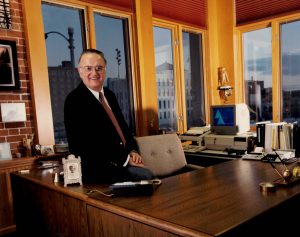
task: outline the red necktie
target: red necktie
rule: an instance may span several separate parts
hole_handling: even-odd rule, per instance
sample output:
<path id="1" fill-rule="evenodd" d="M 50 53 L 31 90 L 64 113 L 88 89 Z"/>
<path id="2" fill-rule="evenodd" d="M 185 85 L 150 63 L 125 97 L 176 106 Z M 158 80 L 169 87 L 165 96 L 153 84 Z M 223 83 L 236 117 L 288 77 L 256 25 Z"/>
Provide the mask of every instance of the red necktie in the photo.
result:
<path id="1" fill-rule="evenodd" d="M 125 138 L 121 129 L 114 115 L 114 114 L 109 106 L 106 101 L 102 92 L 100 92 L 99 95 L 99 100 L 101 104 L 109 116 L 117 131 L 125 147 L 126 142 Z"/>

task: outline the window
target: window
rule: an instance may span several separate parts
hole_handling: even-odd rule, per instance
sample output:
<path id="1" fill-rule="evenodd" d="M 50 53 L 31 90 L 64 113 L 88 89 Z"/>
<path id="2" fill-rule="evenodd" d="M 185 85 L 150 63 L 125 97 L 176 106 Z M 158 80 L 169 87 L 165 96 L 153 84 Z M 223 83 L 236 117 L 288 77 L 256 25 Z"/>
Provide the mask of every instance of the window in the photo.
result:
<path id="1" fill-rule="evenodd" d="M 182 39 L 182 32 L 197 34 L 201 43 L 203 34 L 199 28 L 195 28 L 164 20 L 153 19 L 155 26 L 169 31 L 170 52 L 173 58 L 172 80 L 168 80 L 170 71 L 160 74 L 161 80 L 153 77 L 151 64 L 149 68 L 150 77 L 142 73 L 146 70 L 139 70 L 139 68 L 148 70 L 146 64 L 148 60 L 142 60 L 145 55 L 152 65 L 153 61 L 151 50 L 140 50 L 153 40 L 143 36 L 152 22 L 148 17 L 146 31 L 134 28 L 138 22 L 133 16 L 134 3 L 128 8 L 119 8 L 119 4 L 115 0 L 108 4 L 94 1 L 84 1 L 62 0 L 53 1 L 49 0 L 23 0 L 26 33 L 28 37 L 28 53 L 30 54 L 28 71 L 32 76 L 32 88 L 34 88 L 34 99 L 36 130 L 39 142 L 45 144 L 54 144 L 64 140 L 64 131 L 62 131 L 62 113 L 52 114 L 61 111 L 64 99 L 55 100 L 67 94 L 65 90 L 71 91 L 79 83 L 76 70 L 71 69 L 72 65 L 77 63 L 79 54 L 84 48 L 89 47 L 101 49 L 107 56 L 110 54 L 116 56 L 109 61 L 109 67 L 112 66 L 114 73 L 109 75 L 116 82 L 107 86 L 118 91 L 117 96 L 123 109 L 126 108 L 125 116 L 131 127 L 139 130 L 135 132 L 140 135 L 157 131 L 149 131 L 153 123 L 156 125 L 155 112 L 161 114 L 163 120 L 165 112 L 171 112 L 167 121 L 171 121 L 172 130 L 182 132 L 187 128 L 187 119 L 184 82 L 183 44 Z M 158 111 L 152 100 L 154 96 L 158 96 L 164 101 L 169 101 L 170 105 L 162 111 Z M 69 26 L 73 28 L 74 50 L 72 56 L 68 46 L 72 30 L 68 30 Z M 153 79 L 157 79 L 160 90 L 150 90 L 149 94 L 144 92 L 148 86 L 153 89 L 154 83 Z M 57 89 L 49 85 L 51 78 L 57 78 L 60 83 L 56 83 Z M 74 85 L 63 83 L 75 74 Z M 199 79 L 204 81 L 203 76 L 202 65 L 195 65 L 201 69 L 201 75 Z M 55 33 L 47 34 L 47 39 L 44 39 L 44 34 L 54 30 L 62 34 Z M 147 9 L 137 8 L 140 13 L 147 13 Z M 119 90 L 121 82 L 124 86 L 124 91 Z M 60 61 L 52 64 L 52 57 Z M 109 24 L 110 28 L 103 27 L 102 23 Z M 111 41 L 108 49 L 104 49 L 105 45 Z M 202 60 L 201 46 L 199 54 Z M 54 47 L 53 40 L 58 41 Z M 113 44 L 116 40 L 121 43 Z M 145 100 L 143 92 L 147 95 Z M 58 74 L 59 65 L 61 69 Z M 36 14 L 31 14 L 33 10 Z M 40 21 L 42 15 L 43 22 Z M 134 110 L 139 113 L 134 114 Z M 134 123 L 136 118 L 138 123 Z"/>
<path id="2" fill-rule="evenodd" d="M 63 113 L 65 99 L 69 92 L 76 88 L 81 80 L 75 68 L 77 65 L 79 57 L 82 51 L 86 46 L 85 34 L 87 34 L 84 19 L 84 9 L 43 2 L 42 5 L 42 10 L 47 52 L 48 71 L 51 97 L 51 102 L 55 140 L 55 143 L 67 142 L 64 126 Z M 125 118 L 132 132 L 135 133 L 132 87 L 129 54 L 129 50 L 128 19 L 124 18 L 105 15 L 105 16 L 95 11 L 94 16 L 97 49 L 104 52 L 108 63 L 107 68 L 107 77 L 105 86 L 111 89 L 115 93 Z"/>
<path id="3" fill-rule="evenodd" d="M 282 84 L 282 117 L 283 121 L 292 122 L 296 121 L 300 122 L 300 80 L 299 82 L 300 74 L 300 44 L 299 46 L 300 38 L 300 20 L 297 21 L 284 23 L 280 25 L 281 41 L 281 46 Z"/>
<path id="4" fill-rule="evenodd" d="M 116 18 L 111 16 L 103 15 L 99 13 L 95 13 L 94 16 L 95 21 L 96 39 L 97 48 L 104 53 L 107 60 L 107 78 L 105 82 L 105 86 L 109 88 L 119 95 L 117 99 L 118 99 L 120 106 L 128 124 L 131 130 L 134 131 L 133 110 L 133 99 L 131 91 L 131 77 L 129 64 L 130 60 L 128 60 L 129 56 L 129 46 L 125 43 L 129 41 L 128 28 L 128 20 L 125 18 Z M 120 99 L 123 98 L 123 101 Z"/>
<path id="5" fill-rule="evenodd" d="M 162 83 L 157 83 L 157 91 L 163 90 L 168 93 L 163 93 L 164 98 L 167 103 L 168 107 L 159 108 L 160 111 L 167 112 L 167 116 L 159 119 L 159 130 L 177 131 L 182 132 L 188 128 L 194 126 L 204 126 L 206 121 L 205 116 L 205 107 L 204 84 L 202 63 L 202 34 L 193 32 L 186 30 L 180 30 L 181 28 L 163 24 L 158 23 L 154 28 L 155 59 L 156 69 L 156 81 Z M 180 58 L 179 50 L 183 51 L 183 59 Z M 158 94 L 158 102 L 162 96 Z M 180 33 L 183 37 L 177 37 Z M 178 65 L 183 65 L 182 69 Z M 183 38 L 181 43 L 179 39 Z"/>
<path id="6" fill-rule="evenodd" d="M 243 44 L 243 61 L 245 89 L 245 100 L 251 108 L 251 120 L 252 124 L 259 121 L 271 120 L 275 122 L 285 121 L 288 122 L 300 121 L 300 92 L 300 83 L 299 79 L 300 73 L 300 48 L 299 44 L 300 36 L 300 14 L 295 14 L 291 16 L 287 15 L 282 17 L 275 18 L 269 21 L 260 22 L 241 27 Z M 260 28 L 260 25 L 265 25 L 265 28 Z"/>
<path id="7" fill-rule="evenodd" d="M 76 87 L 80 81 L 76 68 L 77 63 L 80 55 L 83 49 L 85 40 L 82 34 L 84 27 L 83 14 L 83 10 L 74 8 L 68 7 L 45 3 L 42 3 L 43 23 L 44 21 L 45 38 L 47 50 L 47 56 L 49 80 L 53 121 L 55 140 L 56 143 L 67 142 L 64 126 L 63 112 L 65 99 L 68 93 Z"/>
<path id="8" fill-rule="evenodd" d="M 156 77 L 157 81 L 161 81 L 162 85 L 156 90 L 163 90 L 163 94 L 164 98 L 170 101 L 171 97 L 165 97 L 165 89 L 173 91 L 175 90 L 174 73 L 173 55 L 172 48 L 173 50 L 172 41 L 172 34 L 171 30 L 159 27 L 154 27 L 155 57 L 156 73 Z M 164 130 L 177 131 L 177 123 L 176 118 L 175 120 L 177 111 L 173 110 L 170 111 L 173 115 L 171 119 L 166 117 L 166 101 L 164 100 L 163 105 L 162 111 L 164 112 L 164 119 L 159 119 L 159 129 Z M 171 82 L 168 87 L 166 81 L 171 81 Z M 158 97 L 158 101 L 162 98 Z"/>
<path id="9" fill-rule="evenodd" d="M 251 109 L 250 112 L 251 124 L 261 121 L 272 120 L 272 59 L 271 28 L 261 29 L 244 33 L 243 36 L 243 51 L 244 73 L 245 101 Z"/>
<path id="10" fill-rule="evenodd" d="M 202 39 L 201 34 L 190 33 L 188 32 L 182 32 L 183 44 L 184 75 L 185 89 L 186 112 L 187 116 L 187 127 L 189 128 L 195 126 L 205 126 L 205 113 L 204 109 L 205 101 L 203 91 L 203 76 L 201 52 Z"/>

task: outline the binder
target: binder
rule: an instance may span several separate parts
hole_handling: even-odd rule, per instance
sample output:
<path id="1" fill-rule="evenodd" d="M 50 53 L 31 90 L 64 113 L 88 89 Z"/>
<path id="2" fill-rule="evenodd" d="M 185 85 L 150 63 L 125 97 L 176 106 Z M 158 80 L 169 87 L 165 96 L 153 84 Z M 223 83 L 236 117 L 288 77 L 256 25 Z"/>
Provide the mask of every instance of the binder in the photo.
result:
<path id="1" fill-rule="evenodd" d="M 268 124 L 272 122 L 270 121 L 266 121 L 262 122 L 257 122 L 256 125 L 257 141 L 257 146 L 260 147 L 265 147 L 265 130 L 266 124 Z"/>
<path id="2" fill-rule="evenodd" d="M 296 121 L 293 125 L 293 139 L 292 137 L 293 143 L 293 147 L 295 150 L 295 155 L 296 157 L 300 157 L 300 127 L 298 123 Z"/>
<path id="3" fill-rule="evenodd" d="M 285 127 L 286 122 L 280 122 L 276 123 L 266 123 L 265 126 L 264 137 L 266 138 L 264 139 L 265 145 L 264 143 L 265 152 L 271 152 L 272 150 L 276 150 L 280 149 L 280 141 L 283 141 L 283 132 L 281 132 L 281 131 L 284 125 Z M 280 138 L 280 134 L 282 134 L 282 138 Z M 282 142 L 283 144 L 285 143 L 283 142 Z"/>

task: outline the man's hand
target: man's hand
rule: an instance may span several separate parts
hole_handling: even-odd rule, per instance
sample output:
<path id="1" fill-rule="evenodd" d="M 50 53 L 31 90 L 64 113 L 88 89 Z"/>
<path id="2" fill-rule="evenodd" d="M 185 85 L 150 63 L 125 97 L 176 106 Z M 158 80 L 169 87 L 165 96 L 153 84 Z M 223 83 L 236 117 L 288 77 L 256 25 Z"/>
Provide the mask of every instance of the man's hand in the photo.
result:
<path id="1" fill-rule="evenodd" d="M 143 162 L 142 158 L 137 152 L 133 151 L 129 153 L 130 157 L 130 158 L 128 162 L 130 166 L 131 165 L 132 166 L 145 167 L 145 166 Z"/>

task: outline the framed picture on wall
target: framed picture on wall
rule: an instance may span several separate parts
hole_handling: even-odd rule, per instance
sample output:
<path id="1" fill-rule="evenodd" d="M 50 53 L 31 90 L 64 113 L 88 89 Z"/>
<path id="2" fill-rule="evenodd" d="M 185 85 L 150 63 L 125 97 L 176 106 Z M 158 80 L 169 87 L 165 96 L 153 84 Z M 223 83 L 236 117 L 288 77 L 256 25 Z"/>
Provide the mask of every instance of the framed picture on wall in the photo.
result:
<path id="1" fill-rule="evenodd" d="M 20 87 L 18 68 L 17 54 L 16 43 L 15 41 L 1 40 L 0 41 L 0 90 L 12 90 L 19 89 Z"/>

